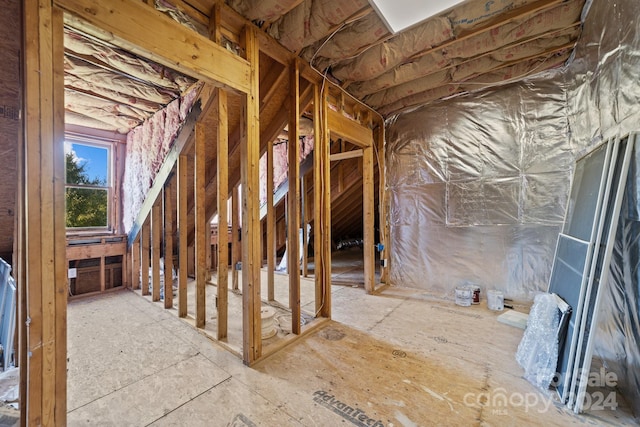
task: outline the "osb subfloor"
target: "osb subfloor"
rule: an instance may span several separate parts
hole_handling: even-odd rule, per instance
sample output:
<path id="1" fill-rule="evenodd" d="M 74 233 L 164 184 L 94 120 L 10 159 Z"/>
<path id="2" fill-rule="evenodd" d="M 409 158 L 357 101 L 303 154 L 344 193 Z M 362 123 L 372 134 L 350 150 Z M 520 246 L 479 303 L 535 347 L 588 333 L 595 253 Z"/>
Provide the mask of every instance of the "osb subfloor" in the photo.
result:
<path id="1" fill-rule="evenodd" d="M 592 411 L 590 415 L 576 416 L 538 391 L 524 379 L 514 357 L 522 330 L 496 322 L 497 313 L 487 310 L 485 306 L 459 307 L 449 301 L 437 300 L 418 290 L 391 288 L 377 296 L 366 295 L 361 287 L 332 286 L 333 320 L 272 355 L 251 368 L 183 320 L 177 318 L 174 312 L 126 290 L 70 302 L 68 312 L 69 361 L 68 392 L 68 425 L 133 426 L 345 426 L 515 425 L 637 425 L 621 407 L 614 411 Z M 625 403 L 618 393 L 618 405 Z"/>

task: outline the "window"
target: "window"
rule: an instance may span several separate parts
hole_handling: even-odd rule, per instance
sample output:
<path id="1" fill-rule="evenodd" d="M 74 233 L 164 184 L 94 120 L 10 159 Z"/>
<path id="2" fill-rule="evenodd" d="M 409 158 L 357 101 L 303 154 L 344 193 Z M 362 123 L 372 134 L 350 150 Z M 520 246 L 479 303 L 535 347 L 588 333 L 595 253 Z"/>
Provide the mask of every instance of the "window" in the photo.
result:
<path id="1" fill-rule="evenodd" d="M 66 175 L 66 228 L 81 229 L 109 229 L 111 225 L 109 221 L 109 204 L 111 188 L 111 149 L 110 145 L 90 142 L 66 140 L 65 145 Z"/>

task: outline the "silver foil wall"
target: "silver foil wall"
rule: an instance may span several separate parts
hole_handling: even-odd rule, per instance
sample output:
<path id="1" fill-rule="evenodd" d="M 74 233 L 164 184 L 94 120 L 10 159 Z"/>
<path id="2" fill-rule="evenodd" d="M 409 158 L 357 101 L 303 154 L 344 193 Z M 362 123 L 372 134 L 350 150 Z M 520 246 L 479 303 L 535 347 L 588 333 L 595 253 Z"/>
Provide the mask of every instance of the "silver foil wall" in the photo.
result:
<path id="1" fill-rule="evenodd" d="M 547 290 L 557 236 L 563 220 L 575 160 L 606 138 L 625 135 L 640 128 L 640 33 L 637 18 L 640 14 L 640 2 L 633 0 L 594 0 L 586 4 L 583 32 L 572 61 L 565 69 L 543 73 L 527 80 L 431 105 L 392 118 L 387 122 L 388 192 L 390 207 L 391 242 L 390 277 L 392 284 L 419 288 L 440 296 L 451 297 L 456 286 L 468 282 L 479 284 L 485 291 L 492 288 L 502 290 L 508 298 L 531 300 L 536 292 Z M 627 189 L 624 211 L 620 222 L 612 264 L 600 307 L 595 355 L 618 376 L 618 396 L 628 400 L 636 416 L 640 416 L 640 209 L 640 157 L 637 150 Z"/>

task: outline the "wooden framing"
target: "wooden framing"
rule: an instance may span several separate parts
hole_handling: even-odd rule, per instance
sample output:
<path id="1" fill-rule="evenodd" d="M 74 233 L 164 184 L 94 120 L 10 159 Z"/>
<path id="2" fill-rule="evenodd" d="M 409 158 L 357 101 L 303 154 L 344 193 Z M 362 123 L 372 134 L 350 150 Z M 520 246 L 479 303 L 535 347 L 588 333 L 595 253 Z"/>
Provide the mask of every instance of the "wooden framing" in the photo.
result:
<path id="1" fill-rule="evenodd" d="M 228 132 L 227 94 L 224 90 L 218 89 L 216 109 L 218 126 L 217 133 L 217 200 L 218 222 L 217 261 L 217 339 L 221 340 L 227 338 L 228 296 L 228 227 L 227 223 L 228 187 Z"/>
<path id="2" fill-rule="evenodd" d="M 301 227 L 303 231 L 302 266 L 302 276 L 307 278 L 308 274 L 308 246 L 309 244 L 308 239 L 307 226 L 309 218 L 308 207 L 309 205 L 308 200 L 307 187 L 308 189 L 307 180 L 307 175 L 303 175 L 300 180 L 301 184 Z"/>
<path id="3" fill-rule="evenodd" d="M 361 148 L 359 149 L 330 155 L 330 160 L 341 160 L 358 157 L 362 157 L 363 197 L 363 235 L 364 257 L 364 285 L 367 292 L 372 294 L 375 290 L 375 251 L 374 246 L 375 242 L 374 225 L 375 204 L 374 191 L 374 138 L 373 131 L 367 126 L 357 121 L 348 118 L 339 112 L 328 109 L 327 117 L 329 132 L 333 138 L 341 138 Z M 368 121 L 366 115 L 364 121 Z"/>
<path id="4" fill-rule="evenodd" d="M 344 152 L 336 153 L 330 155 L 330 159 L 331 161 L 335 161 L 361 157 L 363 156 L 363 149 L 357 149 L 355 150 L 348 151 Z"/>
<path id="5" fill-rule="evenodd" d="M 241 247 L 239 238 L 240 234 L 239 217 L 239 187 L 235 185 L 232 191 L 231 215 L 232 239 L 231 252 L 232 258 L 231 262 L 232 272 L 232 289 L 236 292 L 239 288 L 239 275 L 238 270 L 236 267 L 239 262 L 241 262 Z"/>
<path id="6" fill-rule="evenodd" d="M 131 259 L 132 267 L 131 271 L 132 275 L 131 280 L 131 288 L 134 290 L 140 289 L 140 237 L 138 236 L 133 243 L 131 253 Z"/>
<path id="7" fill-rule="evenodd" d="M 266 187 L 266 201 L 267 205 L 266 222 L 266 245 L 268 292 L 268 301 L 275 301 L 274 282 L 276 249 L 275 246 L 275 223 L 274 200 L 273 194 L 274 192 L 274 176 L 273 141 L 269 140 L 267 143 Z"/>
<path id="8" fill-rule="evenodd" d="M 26 401 L 21 405 L 22 425 L 66 425 L 66 333 L 67 273 L 65 246 L 65 203 L 64 132 L 63 51 L 62 14 L 46 2 L 28 0 L 23 3 L 24 23 L 24 91 L 25 135 L 23 149 L 23 181 L 21 199 L 24 217 L 20 238 L 25 239 L 18 246 L 23 253 L 19 255 L 18 276 L 25 280 L 27 292 L 19 297 L 28 311 L 23 314 L 26 327 L 26 339 L 22 336 L 20 353 L 27 355 L 25 364 L 21 364 L 21 389 Z"/>
<path id="9" fill-rule="evenodd" d="M 206 225 L 207 219 L 205 215 L 205 169 L 206 155 L 205 151 L 206 133 L 205 125 L 201 122 L 196 123 L 195 141 L 194 168 L 194 189 L 195 211 L 195 258 L 196 280 L 196 327 L 201 328 L 205 327 L 206 309 L 206 280 L 208 267 L 206 263 L 206 247 L 211 245 L 208 241 L 210 237 L 206 235 Z"/>
<path id="10" fill-rule="evenodd" d="M 140 237 L 141 247 L 141 291 L 142 295 L 149 295 L 149 279 L 150 257 L 150 221 L 147 217 L 147 219 L 143 224 Z"/>
<path id="11" fill-rule="evenodd" d="M 106 35 L 113 44 L 210 84 L 242 95 L 242 113 L 240 135 L 242 202 L 240 207 L 237 188 L 233 189 L 232 209 L 234 288 L 238 288 L 236 264 L 242 256 L 243 360 L 248 366 L 262 358 L 260 278 L 261 259 L 258 166 L 260 150 L 260 116 L 259 63 L 260 49 L 287 68 L 294 56 L 252 25 L 234 18 L 226 5 L 219 4 L 211 24 L 216 38 L 238 32 L 246 57 L 242 58 L 158 12 L 146 3 L 123 0 L 24 0 L 24 104 L 25 130 L 20 203 L 24 217 L 19 228 L 18 276 L 24 280 L 20 306 L 22 323 L 28 325 L 20 338 L 23 404 L 23 425 L 66 425 L 66 310 L 67 294 L 64 207 L 64 160 L 63 23 L 90 33 Z M 317 140 L 314 181 L 314 209 L 316 233 L 316 312 L 323 317 L 331 317 L 330 258 L 329 128 L 346 139 L 357 142 L 368 129 L 327 108 L 328 93 L 320 93 L 320 86 L 334 88 L 306 65 L 296 62 L 289 77 L 298 84 L 291 101 L 290 121 L 297 124 L 305 91 L 300 93 L 300 76 L 313 85 L 315 125 Z M 173 210 L 177 212 L 179 259 L 178 315 L 187 316 L 186 292 L 187 252 L 187 157 L 177 148 L 170 154 L 176 157 L 167 174 L 157 179 L 160 191 L 165 187 L 164 212 L 159 204 L 139 216 L 135 232 L 129 235 L 131 255 L 122 261 L 131 264 L 131 288 L 140 286 L 142 295 L 149 295 L 149 267 L 153 261 L 153 280 L 158 279 L 161 234 L 165 233 L 165 260 L 171 255 Z M 202 124 L 195 125 L 196 228 L 206 224 L 206 205 L 204 201 L 204 129 Z M 196 233 L 197 276 L 196 325 L 202 328 L 205 320 L 203 244 L 199 227 Z M 289 255 L 297 260 L 300 193 L 298 175 L 293 170 L 290 216 L 296 224 Z M 299 271 L 292 280 L 294 332 L 299 334 Z M 177 161 L 177 196 L 175 204 L 165 184 Z M 165 264 L 169 273 L 165 285 L 165 307 L 171 307 L 170 268 Z M 238 213 L 242 210 L 242 242 L 238 242 Z M 269 76 L 272 82 L 284 81 L 286 71 Z M 154 282 L 152 299 L 157 300 L 159 288 Z M 183 129 L 185 147 L 191 133 Z M 265 132 L 273 130 L 274 124 L 268 122 Z"/>
<path id="12" fill-rule="evenodd" d="M 368 293 L 372 293 L 375 289 L 375 277 L 374 218 L 375 209 L 374 204 L 374 189 L 373 148 L 373 144 L 363 150 L 363 239 L 364 261 L 364 285 L 365 289 Z"/>
<path id="13" fill-rule="evenodd" d="M 377 158 L 379 179 L 378 183 L 379 189 L 379 225 L 380 223 L 379 241 L 384 246 L 380 253 L 381 264 L 380 269 L 380 281 L 388 285 L 389 259 L 389 225 L 386 216 L 387 209 L 386 192 L 386 158 L 384 134 L 384 123 L 381 119 L 374 131 L 375 144 L 377 145 Z"/>
<path id="14" fill-rule="evenodd" d="M 152 272 L 151 276 L 152 280 L 152 301 L 156 302 L 160 300 L 160 239 L 162 226 L 161 213 L 161 206 L 158 200 L 154 205 L 152 209 L 151 220 L 151 256 Z"/>
<path id="15" fill-rule="evenodd" d="M 187 216 L 188 178 L 187 179 L 188 160 L 186 155 L 180 155 L 178 160 L 177 169 L 178 188 L 177 191 L 178 238 L 179 252 L 178 258 L 179 262 L 178 271 L 178 317 L 187 317 L 187 283 L 188 279 L 187 274 L 188 267 L 187 232 L 187 228 L 188 220 Z"/>
<path id="16" fill-rule="evenodd" d="M 301 333 L 300 308 L 300 261 L 299 257 L 300 199 L 299 163 L 299 129 L 300 107 L 299 103 L 300 87 L 300 76 L 298 59 L 294 59 L 291 64 L 290 71 L 289 96 L 288 150 L 288 159 L 289 169 L 288 178 L 289 188 L 287 202 L 288 222 L 287 243 L 289 283 L 289 306 L 291 310 L 292 318 L 291 331 L 296 335 Z"/>
<path id="17" fill-rule="evenodd" d="M 164 308 L 169 309 L 173 306 L 173 216 L 173 181 L 172 181 L 165 186 L 164 195 L 164 274 L 164 287 L 163 291 L 164 297 Z"/>
<path id="18" fill-rule="evenodd" d="M 250 65 L 242 58 L 233 54 L 209 39 L 179 24 L 168 17 L 143 3 L 124 0 L 54 0 L 61 8 L 112 34 L 111 42 L 140 56 L 157 62 L 182 73 L 217 86 L 223 85 L 245 93 L 250 90 Z"/>
<path id="19" fill-rule="evenodd" d="M 243 31 L 241 40 L 251 69 L 249 91 L 244 97 L 241 126 L 241 177 L 243 202 L 242 207 L 242 276 L 243 318 L 243 359 L 246 364 L 251 365 L 262 356 L 261 321 L 260 276 L 261 258 L 259 204 L 259 146 L 260 138 L 259 115 L 259 74 L 258 69 L 259 51 L 255 26 L 247 25 Z"/>
<path id="20" fill-rule="evenodd" d="M 316 316 L 331 318 L 331 281 L 330 248 L 326 246 L 330 241 L 330 221 L 326 222 L 330 217 L 330 183 L 327 172 L 329 167 L 328 152 L 327 104 L 319 86 L 315 85 L 313 90 L 314 124 L 315 145 L 314 152 L 314 256 Z"/>

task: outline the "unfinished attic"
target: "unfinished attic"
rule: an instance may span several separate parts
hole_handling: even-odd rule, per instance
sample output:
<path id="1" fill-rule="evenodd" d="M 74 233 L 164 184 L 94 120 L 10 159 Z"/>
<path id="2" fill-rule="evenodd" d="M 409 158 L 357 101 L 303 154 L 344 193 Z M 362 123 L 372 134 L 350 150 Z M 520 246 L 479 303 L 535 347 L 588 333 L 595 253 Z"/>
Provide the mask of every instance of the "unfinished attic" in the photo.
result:
<path id="1" fill-rule="evenodd" d="M 637 425 L 640 421 L 640 192 L 639 108 L 640 5 L 632 0 L 480 0 L 427 2 L 367 0 L 5 0 L 0 3 L 0 152 L 4 156 L 0 201 L 0 425 L 226 426 Z"/>

